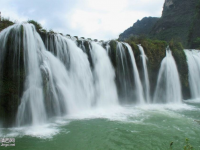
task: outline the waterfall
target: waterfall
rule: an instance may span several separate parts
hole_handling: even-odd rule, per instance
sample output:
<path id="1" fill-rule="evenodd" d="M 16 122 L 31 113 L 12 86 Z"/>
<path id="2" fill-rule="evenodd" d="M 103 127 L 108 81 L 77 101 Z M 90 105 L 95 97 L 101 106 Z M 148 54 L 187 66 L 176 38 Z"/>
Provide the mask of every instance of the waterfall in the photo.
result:
<path id="1" fill-rule="evenodd" d="M 200 54 L 198 50 L 184 50 L 185 54 L 186 54 L 188 66 L 189 72 L 188 77 L 189 75 L 189 82 L 191 94 L 192 98 L 195 99 L 200 98 Z"/>
<path id="2" fill-rule="evenodd" d="M 109 44 L 110 41 L 109 41 L 105 43 L 105 48 L 108 54 L 110 54 L 111 50 L 111 48 Z"/>
<path id="3" fill-rule="evenodd" d="M 148 104 L 149 103 L 151 102 L 150 97 L 150 90 L 149 77 L 148 73 L 147 66 L 146 62 L 148 58 L 147 57 L 145 54 L 143 47 L 140 45 L 138 45 L 141 55 L 143 68 L 144 76 L 144 88 L 145 98 Z"/>
<path id="4" fill-rule="evenodd" d="M 118 98 L 116 90 L 116 86 L 114 82 L 115 74 L 108 56 L 106 52 L 101 45 L 82 39 L 77 40 L 76 43 L 65 37 L 57 34 L 52 38 L 47 39 L 51 43 L 55 43 L 52 45 L 46 45 L 50 50 L 52 52 L 65 64 L 70 76 L 71 85 L 70 89 L 73 96 L 74 101 L 76 104 L 76 108 L 80 109 L 81 108 L 89 109 L 93 106 L 97 107 L 100 106 L 105 106 L 116 105 L 118 102 Z"/>
<path id="5" fill-rule="evenodd" d="M 61 112 L 61 114 L 67 114 L 74 113 L 87 109 L 91 108 L 92 100 L 89 96 L 93 94 L 92 91 L 89 91 L 92 85 L 91 86 L 91 81 L 88 83 L 80 83 L 78 84 L 79 81 L 77 77 L 76 73 L 68 71 L 66 69 L 63 63 L 56 58 L 50 53 L 47 50 L 45 53 L 46 60 L 44 61 L 46 65 L 45 64 L 44 68 L 48 68 L 49 76 L 49 80 L 50 88 L 52 93 L 54 105 L 59 106 L 55 110 L 59 112 Z M 92 72 L 88 72 L 88 77 L 91 73 Z M 48 97 L 48 102 L 50 98 L 51 97 Z M 77 81 L 74 80 L 77 79 Z M 81 87 L 76 87 L 79 86 Z"/>
<path id="6" fill-rule="evenodd" d="M 140 79 L 138 70 L 136 64 L 135 59 L 132 48 L 126 43 L 124 43 L 126 46 L 128 50 L 129 54 L 130 55 L 133 68 L 133 71 L 135 83 L 136 91 L 138 100 L 137 101 L 141 104 L 145 103 L 144 102 L 143 91 L 141 81 Z"/>
<path id="7" fill-rule="evenodd" d="M 46 119 L 46 115 L 44 103 L 43 91 L 42 82 L 42 78 L 40 70 L 40 58 L 39 58 L 42 52 L 45 48 L 39 35 L 35 30 L 34 26 L 32 25 L 27 24 L 23 24 L 23 45 L 24 55 L 25 73 L 26 77 L 25 82 L 25 86 L 23 95 L 21 99 L 21 103 L 18 110 L 17 117 L 17 124 L 20 125 L 26 122 L 27 118 L 32 118 L 31 122 L 35 125 L 44 122 Z"/>
<path id="8" fill-rule="evenodd" d="M 19 46 L 18 49 L 13 49 L 14 57 L 18 62 L 22 59 L 23 59 L 23 68 L 25 76 L 25 80 L 23 92 L 21 100 L 21 103 L 18 110 L 17 117 L 17 124 L 20 125 L 24 123 L 31 122 L 31 124 L 36 124 L 44 122 L 46 119 L 46 115 L 44 103 L 43 99 L 43 93 L 42 78 L 40 70 L 41 53 L 45 48 L 39 35 L 36 31 L 33 25 L 27 24 L 15 24 L 2 32 L 0 35 L 5 36 L 3 40 L 4 40 L 3 44 L 8 42 L 8 38 L 5 38 L 10 32 L 12 34 L 8 36 L 10 36 L 14 39 L 11 44 L 16 47 Z M 17 74 L 13 74 L 13 78 L 16 77 L 19 72 L 15 73 Z M 8 53 L 6 54 L 10 53 L 5 51 L 2 53 Z M 12 55 L 10 55 L 10 60 L 12 57 Z M 16 34 L 20 32 L 21 32 L 21 34 Z M 20 68 L 15 68 L 16 70 Z M 22 28 L 23 28 L 23 32 L 22 33 Z M 20 40 L 21 38 L 22 42 Z M 14 63 L 13 66 L 15 66 Z"/>
<path id="9" fill-rule="evenodd" d="M 71 97 L 75 100 L 73 100 L 76 104 L 76 109 L 75 111 L 75 108 L 71 109 L 68 109 L 68 111 L 71 110 L 74 112 L 76 112 L 77 109 L 78 110 L 90 108 L 94 100 L 94 92 L 93 77 L 89 62 L 86 53 L 84 53 L 85 49 L 83 43 L 83 41 L 81 41 L 81 45 L 84 50 L 82 50 L 78 47 L 77 46 L 75 42 L 71 40 L 66 37 L 62 36 L 59 34 L 55 34 L 50 36 L 49 36 L 46 41 L 46 46 L 59 60 L 63 62 L 68 72 L 70 80 L 71 85 L 70 89 L 73 96 Z"/>
<path id="10" fill-rule="evenodd" d="M 75 113 L 95 107 L 108 107 L 118 105 L 118 97 L 115 82 L 115 72 L 107 53 L 105 49 L 100 45 L 94 42 L 84 41 L 81 41 L 82 50 L 77 46 L 77 42 L 59 34 L 54 34 L 48 35 L 43 43 L 41 38 L 36 31 L 34 26 L 30 24 L 16 24 L 1 32 L 0 36 L 1 48 L 1 52 L 0 61 L 3 65 L 0 66 L 0 71 L 6 73 L 0 76 L 2 78 L 8 75 L 4 63 L 12 61 L 10 65 L 12 66 L 14 71 L 9 71 L 14 75 L 11 77 L 20 81 L 15 83 L 19 86 L 22 81 L 23 88 L 21 88 L 21 97 L 19 94 L 19 104 L 15 104 L 18 108 L 16 118 L 16 122 L 18 126 L 27 125 L 25 124 L 37 125 L 43 123 L 53 116 L 58 116 Z M 13 51 L 12 47 L 8 49 L 7 44 L 10 39 L 14 39 L 12 45 L 17 48 Z M 21 67 L 24 74 L 24 79 L 17 76 L 20 68 Z M 90 58 L 93 65 L 91 67 L 89 60 L 89 56 Z M 86 42 L 87 47 L 84 46 L 84 42 Z M 16 101 L 16 99 L 13 95 L 13 100 Z M 10 61 L 10 57 L 15 59 Z M 47 47 L 50 52 L 49 53 L 46 49 Z"/>
<path id="11" fill-rule="evenodd" d="M 126 43 L 123 43 L 117 42 L 116 59 L 117 57 L 116 64 L 116 73 L 118 86 L 122 101 L 134 101 L 141 104 L 144 103 L 143 91 L 141 82 L 136 64 L 135 59 L 132 48 Z"/>
<path id="12" fill-rule="evenodd" d="M 24 77 L 25 79 L 24 70 L 24 58 L 22 50 L 21 52 L 21 47 L 23 47 L 23 41 L 22 37 L 23 33 L 21 29 L 22 29 L 20 24 L 15 24 L 5 29 L 0 32 L 0 105 L 0 111 L 1 109 L 0 118 L 1 116 L 0 121 L 8 119 L 7 120 L 7 122 L 1 122 L 6 126 L 11 122 L 12 124 L 16 123 L 12 120 L 15 120 L 16 116 L 17 109 L 20 102 L 20 99 L 22 95 L 22 92 L 24 88 Z"/>
<path id="13" fill-rule="evenodd" d="M 134 90 L 133 87 L 133 80 L 131 78 L 131 71 L 129 69 L 131 66 L 129 62 L 128 64 L 128 60 L 126 56 L 125 50 L 122 44 L 123 43 L 117 42 L 116 57 L 117 57 L 116 64 L 116 74 L 119 92 L 120 98 L 124 101 L 128 101 L 133 98 L 133 96 L 132 94 Z M 112 55 L 111 51 L 107 51 L 111 54 Z"/>
<path id="14" fill-rule="evenodd" d="M 156 88 L 154 95 L 154 103 L 181 103 L 182 99 L 181 87 L 180 82 L 179 76 L 176 64 L 171 52 L 172 51 L 168 48 L 167 47 L 166 53 L 166 57 L 162 60 L 161 65 L 158 76 Z"/>
<path id="15" fill-rule="evenodd" d="M 117 105 L 118 103 L 118 99 L 116 87 L 114 80 L 115 76 L 115 73 L 111 63 L 105 49 L 103 49 L 103 47 L 94 42 L 92 42 L 91 45 L 91 51 L 92 59 L 94 66 L 94 76 L 95 80 L 96 98 L 96 105 L 99 106 L 108 106 Z"/>
<path id="16" fill-rule="evenodd" d="M 130 45 L 126 43 L 114 41 L 104 42 L 99 43 L 83 39 L 72 40 L 65 36 L 58 34 L 46 33 L 41 37 L 33 25 L 26 23 L 21 24 L 16 24 L 7 28 L 0 33 L 0 97 L 0 109 L 4 109 L 2 104 L 5 104 L 5 108 L 10 108 L 10 110 L 2 110 L 9 114 L 3 116 L 0 113 L 0 118 L 5 118 L 11 116 L 7 122 L 11 122 L 15 119 L 18 126 L 28 125 L 37 125 L 45 122 L 52 117 L 60 116 L 77 113 L 95 108 L 118 106 L 119 102 L 123 104 L 137 103 L 138 104 L 150 103 L 150 88 L 147 67 L 147 58 L 142 47 L 138 45 L 141 54 L 144 76 L 144 87 L 143 87 L 135 60 L 134 53 Z M 156 103 L 181 102 L 181 88 L 176 64 L 170 50 L 166 49 L 166 56 L 163 60 L 160 68 L 155 92 L 153 101 Z M 196 51 L 191 51 L 185 50 L 188 59 L 189 71 L 189 79 L 192 93 L 194 98 L 199 98 L 200 88 L 197 81 L 200 81 L 200 77 L 196 76 L 200 73 L 200 61 L 198 60 L 200 56 Z"/>

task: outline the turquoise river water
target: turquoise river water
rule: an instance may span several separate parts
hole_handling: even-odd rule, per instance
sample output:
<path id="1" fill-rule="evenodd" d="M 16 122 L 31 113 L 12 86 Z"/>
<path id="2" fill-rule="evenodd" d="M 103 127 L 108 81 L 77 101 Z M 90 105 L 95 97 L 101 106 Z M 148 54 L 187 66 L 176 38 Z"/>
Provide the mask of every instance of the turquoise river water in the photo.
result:
<path id="1" fill-rule="evenodd" d="M 156 105 L 130 106 L 107 108 L 100 108 L 81 113 L 60 118 L 54 118 L 47 124 L 38 126 L 4 129 L 0 129 L 0 138 L 5 137 L 15 137 L 15 147 L 4 147 L 0 146 L 0 149 L 4 149 L 11 150 L 9 149 L 24 150 L 66 150 L 135 150 L 166 150 L 170 149 L 170 144 L 173 140 L 173 150 L 180 150 L 184 148 L 186 138 L 188 138 L 190 143 L 196 150 L 200 150 L 200 102 L 192 100 L 192 101 L 177 105 L 176 104 Z"/>

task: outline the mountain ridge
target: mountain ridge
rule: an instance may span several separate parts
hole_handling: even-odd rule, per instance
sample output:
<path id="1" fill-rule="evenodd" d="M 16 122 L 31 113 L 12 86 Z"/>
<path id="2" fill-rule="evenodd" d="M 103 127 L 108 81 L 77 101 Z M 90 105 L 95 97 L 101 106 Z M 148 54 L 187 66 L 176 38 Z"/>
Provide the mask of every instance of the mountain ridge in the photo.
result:
<path id="1" fill-rule="evenodd" d="M 128 38 L 132 36 L 139 36 L 144 35 L 148 37 L 148 38 L 162 40 L 166 41 L 170 41 L 171 39 L 175 39 L 181 42 L 184 46 L 185 47 L 190 48 L 192 45 L 190 41 L 190 39 L 192 36 L 194 41 L 196 37 L 200 37 L 200 31 L 198 34 L 194 31 L 197 29 L 198 22 L 200 22 L 200 14 L 196 12 L 200 12 L 200 7 L 197 6 L 200 5 L 200 1 L 198 0 L 165 0 L 164 2 L 162 16 L 157 20 L 153 26 L 152 27 L 150 23 L 151 28 L 148 28 L 148 31 L 144 33 L 137 33 L 127 32 L 127 30 L 126 30 L 121 34 L 119 36 L 119 40 L 123 40 Z M 136 29 L 135 26 L 137 26 L 139 22 L 138 21 L 131 27 L 130 27 L 128 31 L 132 31 Z M 141 25 L 141 30 L 146 31 L 145 27 Z M 150 19 L 155 17 L 149 17 Z M 200 44 L 200 39 L 199 41 L 199 46 Z M 143 18 L 140 22 L 142 22 Z"/>

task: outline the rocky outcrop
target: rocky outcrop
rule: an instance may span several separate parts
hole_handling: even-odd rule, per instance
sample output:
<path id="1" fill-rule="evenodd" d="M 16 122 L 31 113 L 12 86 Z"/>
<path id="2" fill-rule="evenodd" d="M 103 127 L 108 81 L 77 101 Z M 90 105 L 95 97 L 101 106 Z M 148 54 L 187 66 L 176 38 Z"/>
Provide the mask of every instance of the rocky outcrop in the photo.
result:
<path id="1" fill-rule="evenodd" d="M 174 4 L 173 1 L 174 0 L 165 0 L 164 7 L 167 8 L 168 8 Z"/>

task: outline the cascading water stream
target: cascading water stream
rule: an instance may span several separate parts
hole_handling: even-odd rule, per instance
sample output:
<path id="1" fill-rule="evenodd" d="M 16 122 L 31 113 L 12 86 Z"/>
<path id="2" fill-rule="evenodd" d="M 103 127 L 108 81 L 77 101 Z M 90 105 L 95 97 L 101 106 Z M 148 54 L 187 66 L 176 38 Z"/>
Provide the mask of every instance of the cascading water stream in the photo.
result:
<path id="1" fill-rule="evenodd" d="M 82 50 L 78 48 L 74 42 L 66 38 L 55 35 L 57 47 L 55 48 L 57 56 L 64 62 L 65 66 L 69 64 L 68 72 L 62 63 L 56 58 L 51 54 L 47 52 L 41 39 L 39 35 L 36 31 L 33 25 L 27 24 L 16 24 L 2 32 L 1 35 L 3 38 L 2 42 L 6 44 L 8 38 L 6 38 L 11 31 L 13 36 L 18 36 L 14 39 L 23 39 L 23 45 L 20 45 L 21 47 L 14 52 L 15 55 L 20 57 L 15 59 L 18 61 L 22 54 L 24 66 L 24 75 L 25 73 L 24 88 L 20 105 L 19 104 L 16 120 L 18 126 L 26 124 L 30 124 L 35 125 L 40 124 L 46 121 L 48 117 L 54 115 L 58 116 L 62 114 L 71 113 L 85 109 L 91 108 L 94 97 L 93 86 L 93 79 L 92 74 L 88 60 L 86 55 Z M 21 40 L 15 40 L 13 45 L 19 45 L 20 41 Z M 3 54 L 7 52 L 2 51 L 1 62 L 5 59 Z M 18 31 L 20 34 L 23 28 L 23 35 L 19 36 Z M 14 68 L 18 71 L 19 68 Z M 6 51 L 6 48 L 2 49 Z"/>
<path id="2" fill-rule="evenodd" d="M 151 48 L 147 51 L 143 49 L 141 45 L 138 45 L 139 51 L 132 41 L 131 46 L 125 43 L 113 40 L 106 42 L 97 42 L 80 38 L 69 38 L 60 34 L 38 31 L 33 25 L 26 23 L 12 25 L 6 29 L 0 31 L 0 132 L 1 146 L 10 147 L 15 146 L 15 141 L 18 149 L 36 149 L 40 147 L 44 149 L 84 149 L 90 150 L 99 148 L 110 149 L 149 149 L 163 149 L 163 147 L 167 147 L 166 140 L 172 138 L 172 135 L 176 135 L 175 139 L 183 139 L 183 141 L 177 141 L 173 148 L 182 149 L 185 136 L 192 139 L 192 146 L 198 149 L 199 145 L 198 139 L 200 132 L 199 121 L 200 105 L 200 51 L 194 50 L 185 50 L 188 64 L 188 69 L 185 65 L 185 56 L 179 46 L 174 48 L 172 52 L 167 48 L 165 59 L 163 55 L 166 49 L 156 49 L 148 51 L 158 43 L 153 42 L 149 42 Z M 192 96 L 195 100 L 187 100 L 182 103 L 181 88 L 176 62 L 181 72 L 183 86 L 184 96 L 187 96 L 187 68 L 189 71 L 189 84 Z M 155 89 L 154 97 L 150 99 L 150 86 L 149 81 Z M 161 42 L 157 44 L 160 48 L 166 44 Z M 160 67 L 158 78 L 154 75 L 158 73 L 159 65 Z M 148 134 L 153 133 L 150 140 Z M 174 50 L 178 47 L 178 51 Z M 161 58 L 163 59 L 160 65 Z M 149 63 L 147 60 L 148 55 Z"/>
<path id="3" fill-rule="evenodd" d="M 116 87 L 114 82 L 114 78 L 115 74 L 108 56 L 103 48 L 99 45 L 89 41 L 82 39 L 77 40 L 75 42 L 65 37 L 58 34 L 53 35 L 49 36 L 45 39 L 46 47 L 64 63 L 69 73 L 70 83 L 70 90 L 71 96 L 78 110 L 89 109 L 95 106 L 97 107 L 101 105 L 114 105 L 118 103 L 118 98 L 116 92 Z M 72 110 L 76 110 L 73 106 Z M 93 65 L 88 64 L 90 59 L 90 63 Z M 106 85 L 108 82 L 110 86 Z M 67 111 L 71 110 L 69 107 Z"/>
<path id="4" fill-rule="evenodd" d="M 91 108 L 92 102 L 94 97 L 93 86 L 93 79 L 92 74 L 88 60 L 86 55 L 81 49 L 77 47 L 75 43 L 69 39 L 58 34 L 54 34 L 53 37 L 48 40 L 48 43 L 52 43 L 49 46 L 50 51 L 58 57 L 61 60 L 59 61 L 52 55 L 45 50 L 43 52 L 43 57 L 47 59 L 44 60 L 42 68 L 47 71 L 47 73 L 49 76 L 49 80 L 47 86 L 51 89 L 47 92 L 50 92 L 49 97 L 47 97 L 47 104 L 51 103 L 50 106 L 46 106 L 48 114 L 52 113 L 55 115 L 70 113 L 75 113 L 79 111 Z M 63 65 L 60 61 L 64 62 L 65 68 Z M 52 98 L 50 102 L 49 98 Z"/>
<path id="5" fill-rule="evenodd" d="M 58 34 L 54 34 L 48 37 L 46 41 L 46 47 L 49 47 L 50 52 L 47 51 L 41 38 L 36 31 L 34 26 L 29 24 L 17 24 L 3 31 L 0 36 L 4 39 L 1 40 L 3 48 L 1 54 L 0 61 L 4 64 L 4 53 L 8 53 L 6 45 L 8 38 L 9 32 L 14 32 L 10 35 L 15 36 L 15 39 L 19 39 L 14 42 L 13 45 L 19 45 L 19 48 L 14 52 L 16 59 L 17 64 L 22 57 L 24 66 L 22 70 L 25 72 L 24 87 L 22 90 L 21 102 L 18 108 L 16 119 L 17 125 L 20 126 L 27 124 L 36 125 L 43 123 L 49 118 L 53 116 L 59 116 L 67 114 L 76 113 L 84 110 L 88 110 L 95 106 L 96 107 L 108 107 L 118 105 L 118 99 L 115 82 L 114 83 L 115 73 L 105 49 L 100 45 L 93 42 L 88 44 L 90 47 L 90 52 L 92 58 L 93 66 L 90 65 L 86 51 L 81 50 L 76 44 L 76 42 Z M 20 45 L 20 38 L 22 41 L 23 45 Z M 19 66 L 16 66 L 16 70 L 18 71 Z M 19 34 L 23 32 L 23 35 Z M 14 79 L 16 76 L 14 73 Z"/>
<path id="6" fill-rule="evenodd" d="M 41 123 L 46 121 L 46 115 L 44 103 L 43 99 L 43 93 L 42 78 L 40 70 L 40 66 L 41 56 L 42 52 L 45 48 L 41 39 L 39 35 L 35 30 L 35 26 L 28 24 L 16 24 L 4 30 L 1 34 L 1 36 L 7 36 L 10 32 L 13 39 L 15 39 L 12 44 L 15 46 L 19 46 L 17 51 L 14 50 L 13 52 L 15 56 L 18 56 L 18 58 L 14 58 L 19 62 L 22 57 L 23 59 L 23 71 L 25 75 L 24 90 L 23 95 L 22 93 L 21 103 L 18 110 L 17 117 L 17 125 L 21 125 L 28 122 L 34 125 L 37 124 Z M 4 37 L 3 41 L 5 42 L 6 44 L 8 39 Z M 19 67 L 14 69 L 19 71 Z M 16 74 L 12 76 L 17 76 L 19 72 Z M 20 32 L 23 34 L 16 34 Z M 3 53 L 8 53 L 8 51 L 6 52 L 4 51 Z M 22 42 L 19 40 L 22 39 Z M 22 32 L 22 28 L 23 28 L 23 32 Z M 24 44 L 19 44 L 22 43 Z"/>
<path id="7" fill-rule="evenodd" d="M 90 66 L 87 55 L 78 47 L 77 46 L 74 41 L 71 40 L 66 38 L 59 35 L 61 41 L 63 40 L 67 43 L 68 47 L 70 61 L 69 62 L 69 73 L 71 84 L 71 88 L 73 93 L 73 98 L 77 106 L 77 109 L 87 109 L 91 108 L 92 104 L 94 100 L 94 89 L 92 72 Z"/>
<path id="8" fill-rule="evenodd" d="M 142 86 L 138 70 L 136 64 L 135 59 L 132 48 L 126 43 L 123 44 L 126 45 L 126 46 L 128 50 L 128 52 L 130 56 L 133 69 L 134 78 L 135 82 L 136 91 L 137 95 L 137 102 L 141 104 L 144 104 L 145 103 L 144 99 Z"/>
<path id="9" fill-rule="evenodd" d="M 186 54 L 188 66 L 189 72 L 188 77 L 189 75 L 189 83 L 190 87 L 191 95 L 193 99 L 199 99 L 200 97 L 200 52 L 197 50 L 184 50 L 185 54 Z"/>
<path id="10" fill-rule="evenodd" d="M 67 71 L 63 63 L 52 55 L 50 52 L 46 51 L 45 50 L 44 54 L 46 58 L 44 61 L 44 68 L 48 69 L 49 79 L 49 84 L 51 85 L 47 86 L 52 90 L 50 90 L 51 94 L 49 98 L 48 96 L 47 102 L 52 97 L 53 97 L 52 102 L 54 103 L 53 107 L 56 103 L 56 106 L 59 106 L 54 110 L 57 112 L 61 112 L 55 115 L 66 114 L 75 113 L 85 109 L 89 109 L 91 106 L 91 102 L 86 99 L 85 95 L 81 95 L 80 91 L 78 91 L 79 89 L 76 90 L 76 83 L 74 83 L 74 81 L 71 77 L 70 72 Z M 82 99 L 78 96 L 83 96 L 84 99 Z"/>
<path id="11" fill-rule="evenodd" d="M 13 83 L 17 85 L 16 95 L 18 94 L 17 104 L 15 104 L 18 108 L 16 116 L 16 121 L 18 126 L 22 126 L 27 124 L 36 125 L 43 123 L 51 117 L 77 113 L 94 108 L 118 106 L 119 101 L 125 104 L 135 102 L 139 104 L 144 104 L 145 102 L 150 103 L 149 82 L 146 61 L 147 58 L 141 46 L 139 46 L 143 64 L 145 88 L 144 92 L 134 56 L 133 50 L 128 44 L 114 41 L 111 46 L 109 41 L 108 43 L 101 43 L 93 42 L 82 39 L 74 41 L 66 37 L 59 34 L 49 34 L 43 35 L 43 41 L 33 25 L 27 24 L 16 24 L 4 30 L 0 34 L 0 46 L 1 50 L 0 61 L 0 70 L 2 73 L 0 77 L 2 79 L 10 73 L 12 73 Z M 179 77 L 175 62 L 170 50 L 166 50 L 166 58 L 163 59 L 159 73 L 154 99 L 154 103 L 167 102 L 181 102 L 181 90 Z M 198 57 L 195 56 L 195 61 L 193 57 L 188 61 L 189 65 L 194 63 L 199 64 Z M 4 86 L 10 83 L 9 80 L 5 82 L 1 80 L 0 84 Z M 192 77 L 196 73 L 191 71 L 191 77 L 197 80 L 197 77 Z M 6 63 L 10 64 L 7 72 Z M 8 43 L 12 41 L 13 48 Z M 191 81 L 191 86 L 195 86 L 192 80 Z M 11 97 L 16 100 L 15 96 Z M 106 51 L 102 46 L 106 47 Z M 196 68 L 200 69 L 196 64 Z M 120 98 L 118 100 L 118 94 Z"/>
<path id="12" fill-rule="evenodd" d="M 162 60 L 161 65 L 158 76 L 156 88 L 154 95 L 154 99 L 153 102 L 156 103 L 181 103 L 182 99 L 181 86 L 178 72 L 176 64 L 171 51 L 169 48 L 167 48 L 166 53 L 166 57 Z"/>
<path id="13" fill-rule="evenodd" d="M 71 40 L 66 37 L 62 36 L 59 34 L 54 34 L 47 38 L 50 44 L 46 43 L 46 45 L 53 54 L 57 56 L 58 59 L 64 63 L 69 75 L 70 81 L 71 100 L 72 98 L 75 104 L 76 102 L 76 109 L 74 106 L 73 109 L 68 109 L 69 112 L 75 112 L 79 110 L 92 108 L 91 107 L 91 106 L 94 100 L 94 89 L 92 72 L 91 71 L 90 66 L 87 55 L 78 47 L 77 46 L 75 42 Z M 85 51 L 84 45 L 81 46 L 83 47 Z"/>
<path id="14" fill-rule="evenodd" d="M 147 57 L 145 54 L 143 47 L 140 45 L 138 45 L 141 55 L 143 67 L 144 77 L 144 90 L 146 102 L 149 103 L 151 102 L 150 95 L 150 88 L 149 77 L 147 68 L 147 64 L 146 62 L 148 58 Z"/>
<path id="15" fill-rule="evenodd" d="M 2 120 L 0 120 L 1 123 L 3 124 L 5 123 L 5 126 L 7 126 L 7 122 L 14 124 L 16 122 L 12 121 L 15 119 L 18 105 L 19 105 L 20 101 L 24 88 L 24 80 L 25 76 L 24 67 L 25 63 L 24 62 L 24 54 L 21 50 L 21 47 L 23 47 L 23 41 L 22 37 L 23 33 L 21 29 L 21 24 L 15 24 L 5 29 L 0 32 L 0 102 L 1 106 L 0 107 L 1 111 L 0 116 Z M 9 118 L 10 116 L 10 119 L 6 122 L 2 122 L 1 121 L 6 119 Z M 10 109 L 11 107 L 12 105 L 12 109 Z M 4 104 L 3 106 L 1 105 Z"/>
<path id="16" fill-rule="evenodd" d="M 124 43 L 111 41 L 107 43 L 105 43 L 105 47 L 110 58 L 115 68 L 116 76 L 116 82 L 117 86 L 118 94 L 120 98 L 120 102 L 124 104 L 126 104 L 133 103 L 133 102 L 141 104 L 144 103 L 143 91 L 141 82 L 135 60 L 133 52 L 131 47 L 126 43 Z"/>
<path id="17" fill-rule="evenodd" d="M 111 49 L 109 43 L 110 42 L 107 42 L 105 48 L 108 54 L 110 54 Z"/>
<path id="18" fill-rule="evenodd" d="M 102 107 L 102 106 L 106 107 L 111 106 L 118 105 L 118 99 L 116 87 L 114 80 L 115 76 L 115 73 L 111 63 L 105 49 L 103 49 L 103 47 L 94 42 L 92 42 L 91 45 L 91 53 L 92 59 L 94 66 L 94 76 L 95 80 L 96 98 L 96 105 Z"/>
<path id="19" fill-rule="evenodd" d="M 125 99 L 126 101 L 132 98 L 132 95 L 129 95 L 131 91 L 131 88 L 133 91 L 133 87 L 132 85 L 130 72 L 128 68 L 129 68 L 128 65 L 128 61 L 126 57 L 125 50 L 122 45 L 122 43 L 118 42 L 117 45 L 116 53 L 117 56 L 116 65 L 117 63 L 116 68 L 116 74 L 118 83 L 119 93 L 121 99 Z M 108 51 L 109 54 L 112 51 Z"/>

